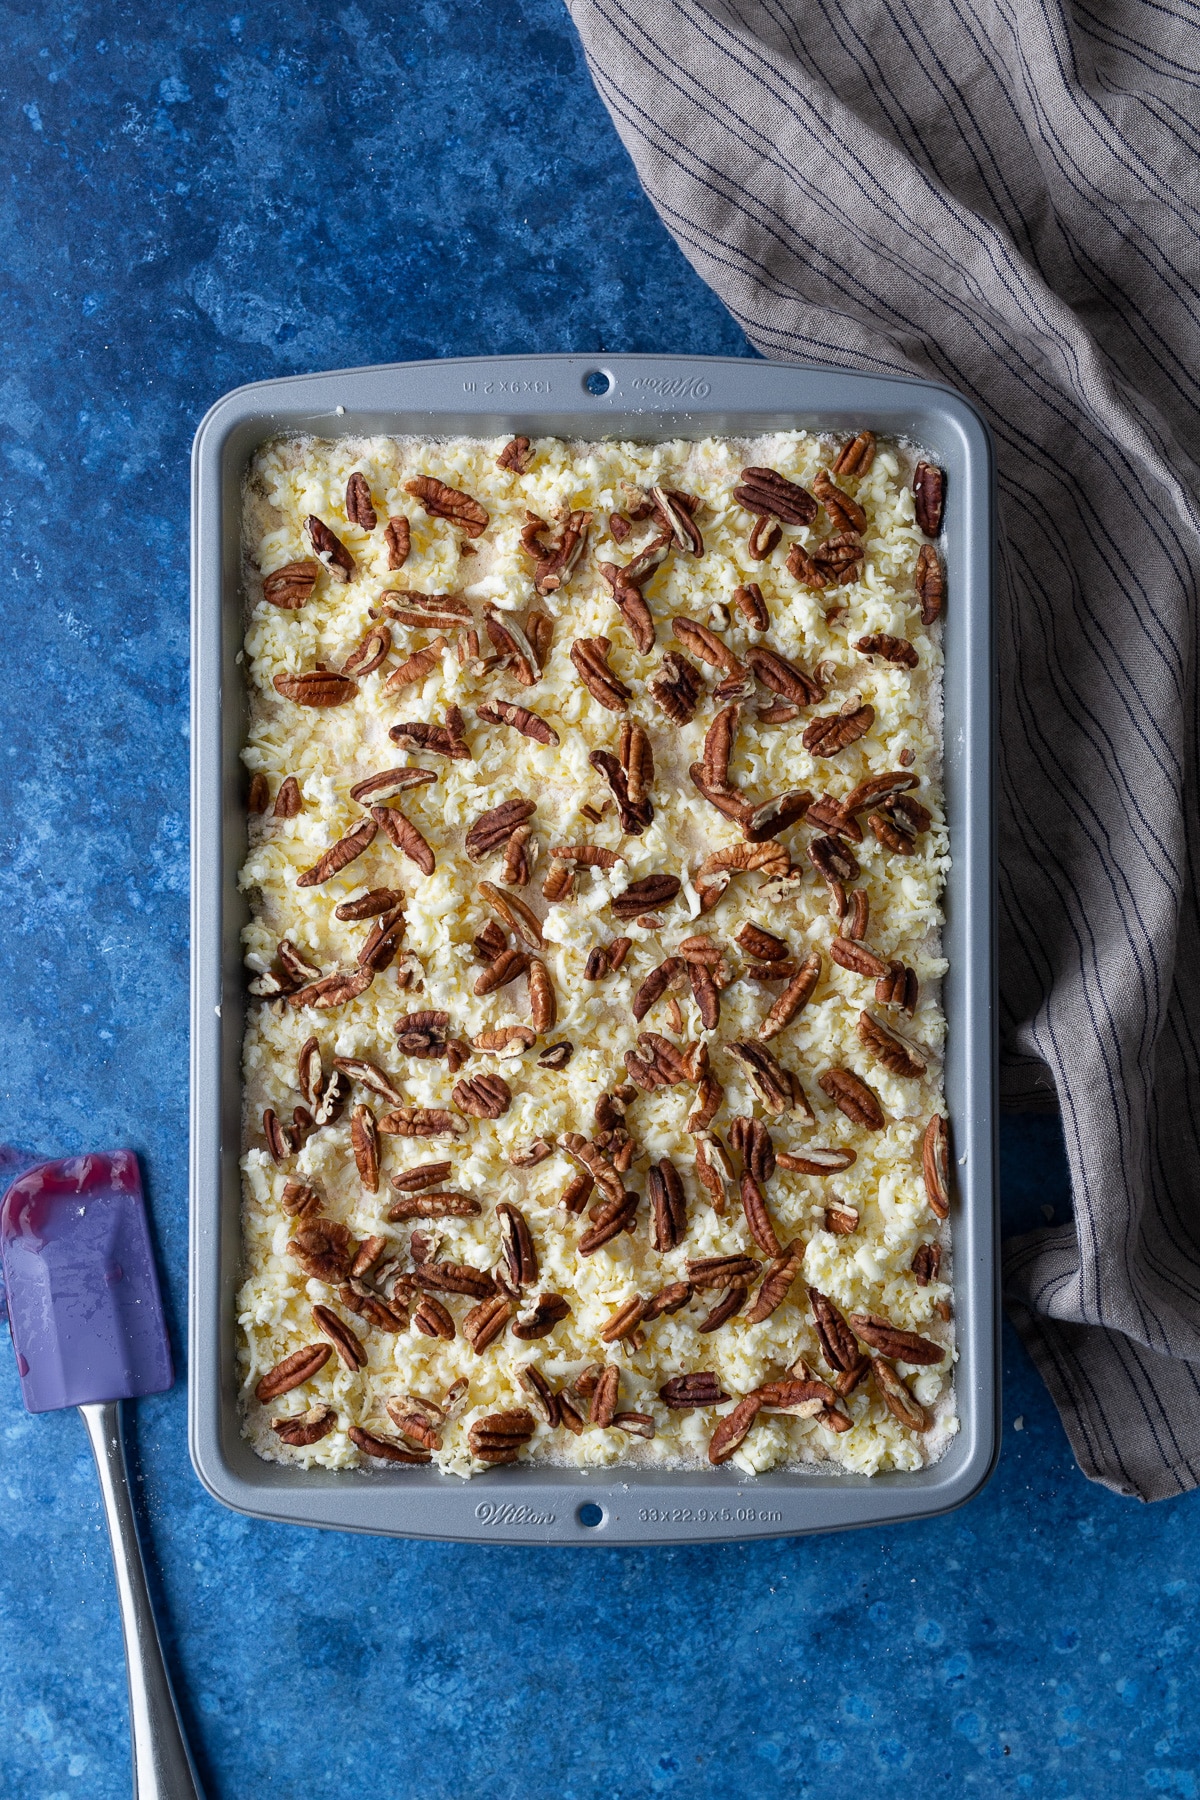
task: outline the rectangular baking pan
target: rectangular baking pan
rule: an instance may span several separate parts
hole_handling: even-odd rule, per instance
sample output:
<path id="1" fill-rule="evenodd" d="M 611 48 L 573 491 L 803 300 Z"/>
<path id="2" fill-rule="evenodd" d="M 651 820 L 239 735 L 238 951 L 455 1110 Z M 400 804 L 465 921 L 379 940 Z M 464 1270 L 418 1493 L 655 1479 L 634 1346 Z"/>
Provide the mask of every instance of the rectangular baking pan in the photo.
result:
<path id="1" fill-rule="evenodd" d="M 193 450 L 192 895 L 190 1444 L 195 1470 L 212 1495 L 236 1510 L 275 1520 L 397 1535 L 471 1542 L 637 1544 L 735 1540 L 886 1523 L 934 1515 L 971 1499 L 991 1474 L 998 1446 L 998 1298 L 994 1115 L 992 460 L 988 430 L 967 400 L 935 383 L 749 360 L 683 357 L 562 355 L 399 364 L 263 381 L 226 394 L 202 420 Z M 352 1471 L 305 1470 L 262 1462 L 239 1433 L 235 1298 L 240 1273 L 240 1060 L 246 987 L 239 938 L 247 910 L 236 881 L 247 843 L 241 751 L 248 716 L 242 676 L 241 480 L 253 450 L 271 434 L 456 434 L 663 439 L 805 428 L 850 433 L 864 426 L 922 444 L 947 471 L 946 549 L 949 597 L 945 633 L 945 764 L 952 866 L 946 896 L 947 1089 L 958 1193 L 952 1214 L 959 1432 L 941 1462 L 920 1472 L 861 1476 L 805 1470 L 748 1478 L 739 1471 L 561 1470 L 513 1465 L 465 1481 L 433 1470 Z"/>

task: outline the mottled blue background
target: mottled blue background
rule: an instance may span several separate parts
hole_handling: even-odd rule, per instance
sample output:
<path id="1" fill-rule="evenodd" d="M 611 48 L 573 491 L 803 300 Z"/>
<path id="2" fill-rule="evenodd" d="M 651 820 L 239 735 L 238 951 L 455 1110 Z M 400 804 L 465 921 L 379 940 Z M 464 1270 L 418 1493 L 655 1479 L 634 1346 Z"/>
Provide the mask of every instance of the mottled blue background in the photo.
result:
<path id="1" fill-rule="evenodd" d="M 4 525 L 2 1060 L 2 1137 L 43 1155 L 129 1143 L 144 1157 L 179 1348 L 186 1309 L 187 457 L 194 426 L 213 398 L 240 382 L 297 370 L 444 354 L 595 349 L 751 353 L 739 330 L 688 269 L 638 190 L 558 4 L 257 5 L 241 15 L 195 0 L 186 5 L 4 8 L 0 502 Z M 1084 1482 L 1027 1357 L 1006 1334 L 1004 1451 L 994 1482 L 968 1510 L 919 1527 L 745 1546 L 652 1551 L 463 1549 L 317 1534 L 241 1520 L 204 1495 L 186 1461 L 184 1389 L 140 1406 L 133 1433 L 146 1533 L 185 1712 L 212 1800 L 312 1800 L 365 1792 L 443 1800 L 813 1795 L 1195 1796 L 1198 1749 L 1190 1676 L 1197 1643 L 1196 1499 L 1143 1509 Z M 108 1555 L 83 1429 L 74 1414 L 26 1418 L 8 1351 L 0 1345 L 0 1793 L 15 1800 L 112 1800 L 129 1792 L 123 1667 Z M 1004 1201 L 1011 1225 L 1069 1205 L 1056 1127 L 1034 1119 L 1004 1129 Z"/>

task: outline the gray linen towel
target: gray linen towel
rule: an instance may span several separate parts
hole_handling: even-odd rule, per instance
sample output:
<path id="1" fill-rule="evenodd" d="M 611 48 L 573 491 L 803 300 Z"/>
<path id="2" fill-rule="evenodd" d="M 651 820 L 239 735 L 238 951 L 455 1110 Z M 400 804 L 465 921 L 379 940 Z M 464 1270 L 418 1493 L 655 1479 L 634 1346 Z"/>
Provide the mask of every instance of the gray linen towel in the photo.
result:
<path id="1" fill-rule="evenodd" d="M 1200 146 L 1200 12 L 1187 0 L 942 0 L 567 0 L 599 90 L 668 229 L 765 355 L 940 377 L 975 399 L 995 432 L 999 479 L 1001 1029 L 1007 1098 L 1060 1106 L 1074 1186 L 1075 1223 L 1010 1243 L 1004 1273 L 1010 1309 L 1060 1409 L 1081 1467 L 1092 1479 L 1148 1501 L 1200 1482 L 1200 961 L 1196 897 L 1197 746 L 1195 612 L 1200 556 L 1197 466 L 1200 328 L 1196 151 Z"/>

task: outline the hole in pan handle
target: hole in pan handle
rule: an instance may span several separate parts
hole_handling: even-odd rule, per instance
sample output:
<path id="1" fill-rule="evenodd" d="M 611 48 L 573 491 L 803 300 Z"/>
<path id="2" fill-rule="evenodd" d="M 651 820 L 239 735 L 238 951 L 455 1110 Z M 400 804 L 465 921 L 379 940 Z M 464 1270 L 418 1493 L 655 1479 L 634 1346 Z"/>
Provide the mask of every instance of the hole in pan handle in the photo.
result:
<path id="1" fill-rule="evenodd" d="M 607 372 L 598 369 L 591 371 L 584 376 L 583 385 L 586 391 L 594 397 L 602 397 L 608 393 L 614 384 L 612 376 Z"/>
<path id="2" fill-rule="evenodd" d="M 596 1527 L 603 1522 L 605 1515 L 602 1507 L 593 1502 L 586 1502 L 577 1509 L 576 1516 L 579 1524 L 585 1527 Z"/>

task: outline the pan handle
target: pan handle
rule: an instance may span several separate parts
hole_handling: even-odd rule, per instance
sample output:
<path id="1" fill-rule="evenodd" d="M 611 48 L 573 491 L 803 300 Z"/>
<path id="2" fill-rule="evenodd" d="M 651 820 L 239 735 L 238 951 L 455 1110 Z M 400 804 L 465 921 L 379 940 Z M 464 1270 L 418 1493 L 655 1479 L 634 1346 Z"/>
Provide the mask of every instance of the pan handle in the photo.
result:
<path id="1" fill-rule="evenodd" d="M 95 1458 L 110 1539 L 122 1622 L 129 1688 L 134 1800 L 203 1800 L 200 1784 L 181 1725 L 152 1610 L 136 1528 L 122 1438 L 120 1401 L 79 1405 Z"/>

